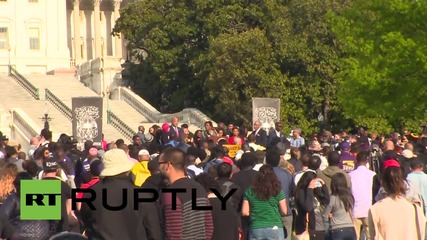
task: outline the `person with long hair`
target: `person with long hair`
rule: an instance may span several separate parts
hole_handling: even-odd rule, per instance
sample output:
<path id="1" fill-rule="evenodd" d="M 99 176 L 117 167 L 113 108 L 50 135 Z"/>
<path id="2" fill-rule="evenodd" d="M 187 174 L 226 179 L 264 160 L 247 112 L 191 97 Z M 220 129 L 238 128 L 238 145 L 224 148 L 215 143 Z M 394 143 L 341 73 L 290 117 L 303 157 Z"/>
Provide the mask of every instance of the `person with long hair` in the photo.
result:
<path id="1" fill-rule="evenodd" d="M 203 139 L 203 135 L 202 137 L 203 131 L 199 129 L 200 130 L 196 130 L 193 137 L 193 141 L 195 144 L 197 148 L 201 148 L 201 143 Z"/>
<path id="2" fill-rule="evenodd" d="M 239 135 L 240 134 L 239 129 L 238 127 L 233 127 L 232 132 L 232 137 L 231 135 L 228 139 L 228 143 L 230 144 L 234 144 L 241 145 L 245 143 L 244 138 Z"/>
<path id="3" fill-rule="evenodd" d="M 281 189 L 281 185 L 272 167 L 268 165 L 264 165 L 259 170 L 255 177 L 251 187 L 246 190 L 242 207 L 242 216 L 250 216 L 250 221 L 249 240 L 262 239 L 285 239 L 282 220 L 282 216 L 286 216 L 288 210 L 286 204 L 285 196 Z"/>
<path id="4" fill-rule="evenodd" d="M 18 167 L 14 164 L 12 163 L 0 162 L 0 207 L 2 204 L 13 191 L 14 189 L 13 181 L 18 173 Z"/>
<path id="5" fill-rule="evenodd" d="M 14 190 L 12 194 L 11 193 L 0 209 L 0 213 L 4 215 L 16 230 L 18 235 L 19 235 L 19 239 L 24 240 L 47 239 L 51 236 L 51 226 L 49 221 L 45 220 L 21 220 L 20 215 L 20 202 L 21 180 L 32 180 L 32 176 L 26 172 L 19 172 L 13 182 Z"/>
<path id="6" fill-rule="evenodd" d="M 347 181 L 345 175 L 342 173 L 337 173 L 332 176 L 331 183 L 331 194 L 329 203 L 326 207 L 323 213 L 323 217 L 325 221 L 329 220 L 330 229 L 329 230 L 330 239 L 335 240 L 356 240 L 356 234 L 354 226 L 353 221 L 352 213 L 354 205 L 354 198 L 350 190 L 347 185 Z"/>
<path id="7" fill-rule="evenodd" d="M 368 215 L 368 224 L 370 232 L 370 240 L 377 240 L 402 239 L 420 240 L 425 239 L 425 226 L 426 220 L 422 208 L 418 204 L 410 202 L 405 196 L 406 195 L 407 187 L 403 177 L 403 173 L 399 163 L 395 160 L 388 160 L 384 162 L 384 170 L 382 171 L 381 184 L 387 194 L 387 197 L 375 203 L 370 209 Z"/>
<path id="8" fill-rule="evenodd" d="M 325 231 L 323 219 L 323 212 L 329 202 L 329 192 L 323 180 L 317 177 L 316 173 L 311 171 L 306 171 L 302 176 L 298 183 L 296 190 L 296 205 L 297 213 L 295 227 L 295 233 L 298 235 L 302 235 L 307 229 L 310 236 L 310 240 L 325 240 Z"/>

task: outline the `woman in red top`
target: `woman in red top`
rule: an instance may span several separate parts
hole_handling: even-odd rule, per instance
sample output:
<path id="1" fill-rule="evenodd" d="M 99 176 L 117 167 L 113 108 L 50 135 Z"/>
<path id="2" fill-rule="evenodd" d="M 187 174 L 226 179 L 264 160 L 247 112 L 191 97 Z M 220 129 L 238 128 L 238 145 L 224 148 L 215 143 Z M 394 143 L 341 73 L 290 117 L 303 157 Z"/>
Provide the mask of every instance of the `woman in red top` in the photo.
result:
<path id="1" fill-rule="evenodd" d="M 244 144 L 244 139 L 239 136 L 239 128 L 235 127 L 232 130 L 232 137 L 231 135 L 228 139 L 228 143 L 231 144 L 240 145 Z"/>

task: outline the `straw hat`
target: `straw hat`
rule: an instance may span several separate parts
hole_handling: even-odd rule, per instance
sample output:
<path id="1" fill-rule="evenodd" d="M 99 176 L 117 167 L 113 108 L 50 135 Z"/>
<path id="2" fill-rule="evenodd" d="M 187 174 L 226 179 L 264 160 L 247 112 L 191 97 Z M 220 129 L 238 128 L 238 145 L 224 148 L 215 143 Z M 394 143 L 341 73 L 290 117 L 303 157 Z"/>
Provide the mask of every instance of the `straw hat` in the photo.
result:
<path id="1" fill-rule="evenodd" d="M 106 152 L 103 157 L 102 160 L 104 167 L 100 175 L 102 177 L 110 176 L 114 176 L 122 173 L 130 171 L 134 165 L 128 158 L 128 157 L 124 151 L 124 150 L 116 148 L 117 149 L 112 149 Z"/>

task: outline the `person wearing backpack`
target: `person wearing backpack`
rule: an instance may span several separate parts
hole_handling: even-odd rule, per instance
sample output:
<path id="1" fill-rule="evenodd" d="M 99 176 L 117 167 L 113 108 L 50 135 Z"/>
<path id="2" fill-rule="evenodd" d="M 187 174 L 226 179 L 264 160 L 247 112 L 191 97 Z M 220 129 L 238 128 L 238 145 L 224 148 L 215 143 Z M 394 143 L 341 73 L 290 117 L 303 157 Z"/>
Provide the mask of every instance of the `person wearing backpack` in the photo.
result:
<path id="1" fill-rule="evenodd" d="M 218 178 L 215 180 L 217 181 L 221 191 L 221 196 L 226 196 L 231 190 L 236 189 L 235 191 L 229 200 L 228 200 L 233 206 L 237 212 L 240 212 L 241 207 L 241 203 L 243 196 L 244 193 L 242 189 L 237 185 L 231 181 L 230 180 L 231 175 L 232 171 L 232 166 L 229 164 L 224 162 L 224 163 L 219 164 L 217 167 L 217 174 Z"/>
<path id="2" fill-rule="evenodd" d="M 214 167 L 216 168 L 219 164 L 223 163 L 223 158 L 225 155 L 225 153 L 222 147 L 213 147 L 211 151 L 211 160 L 206 163 L 204 167 L 204 172 L 207 173 L 209 172 L 209 168 L 213 166 Z"/>

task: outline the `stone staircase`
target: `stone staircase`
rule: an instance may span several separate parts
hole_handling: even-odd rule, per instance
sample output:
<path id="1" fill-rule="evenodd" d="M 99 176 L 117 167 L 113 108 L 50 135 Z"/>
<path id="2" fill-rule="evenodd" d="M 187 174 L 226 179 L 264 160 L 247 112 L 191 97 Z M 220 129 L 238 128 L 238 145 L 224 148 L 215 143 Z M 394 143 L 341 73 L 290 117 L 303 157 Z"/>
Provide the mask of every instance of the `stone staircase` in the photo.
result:
<path id="1" fill-rule="evenodd" d="M 60 112 L 51 105 L 46 102 L 42 100 L 36 100 L 13 79 L 5 75 L 0 75 L 0 93 L 1 99 L 0 104 L 0 108 L 5 109 L 20 108 L 36 123 L 39 128 L 38 131 L 42 129 L 44 125 L 42 118 L 47 108 L 49 116 L 53 119 L 49 122 L 50 128 L 53 132 L 53 137 L 55 141 L 61 133 L 65 133 L 71 135 L 72 131 L 71 122 Z"/>
<path id="2" fill-rule="evenodd" d="M 35 130 L 40 131 L 43 127 L 44 123 L 42 118 L 47 110 L 51 118 L 50 127 L 53 132 L 53 137 L 55 141 L 62 132 L 72 136 L 72 124 L 69 118 L 66 117 L 63 110 L 59 110 L 57 106 L 46 100 L 46 89 L 62 102 L 64 107 L 72 109 L 72 98 L 80 96 L 97 96 L 99 95 L 74 78 L 74 74 L 44 75 L 32 74 L 23 76 L 35 87 L 39 89 L 39 100 L 37 100 L 13 78 L 4 74 L 0 76 L 0 92 L 2 99 L 0 102 L 0 109 L 7 109 L 18 108 L 22 109 L 37 126 Z M 147 131 L 154 124 L 161 126 L 163 123 L 152 123 L 132 106 L 122 99 L 114 98 L 110 100 L 104 97 L 103 106 L 103 132 L 107 141 L 112 141 L 121 138 L 128 142 L 131 140 L 131 135 L 136 132 L 139 125 L 143 125 Z M 115 124 L 107 124 L 107 108 L 114 114 Z M 195 124 L 190 124 L 190 130 L 194 132 L 198 128 Z M 160 121 L 170 122 L 170 117 L 163 117 Z"/>
<path id="3" fill-rule="evenodd" d="M 31 74 L 29 75 L 23 75 L 36 86 L 40 88 L 40 95 L 44 98 L 44 92 L 45 88 L 49 89 L 54 94 L 71 109 L 72 98 L 79 96 L 100 96 L 82 83 L 75 79 L 73 75 L 66 74 L 60 75 L 43 75 Z M 146 131 L 154 124 L 161 126 L 163 123 L 150 122 L 145 116 L 141 114 L 123 100 L 115 99 L 111 99 L 107 101 L 107 98 L 104 98 L 104 106 L 103 104 L 104 112 L 104 122 L 107 123 L 107 110 L 109 104 L 109 109 L 129 127 L 136 131 L 139 125 L 145 126 Z M 106 128 L 104 124 L 104 133 L 107 140 L 110 132 L 114 138 L 114 131 L 110 131 L 113 126 L 109 125 Z M 190 123 L 190 130 L 194 132 L 198 127 Z M 119 138 L 123 138 L 125 136 L 118 136 Z M 167 120 L 169 123 L 170 119 Z"/>
<path id="4" fill-rule="evenodd" d="M 56 75 L 40 75 L 33 74 L 29 75 L 24 75 L 24 77 L 30 81 L 34 85 L 40 89 L 40 95 L 43 100 L 45 96 L 45 89 L 49 89 L 53 94 L 67 106 L 71 109 L 72 107 L 72 98 L 75 97 L 85 96 L 92 97 L 99 97 L 96 93 L 86 87 L 80 82 L 74 79 L 73 75 L 66 74 Z M 127 142 L 131 140 L 120 132 L 113 126 L 107 123 L 107 106 L 106 101 L 104 98 L 103 115 L 103 131 L 106 141 L 114 141 L 120 138 L 125 140 Z M 117 108 L 117 112 L 126 111 L 133 112 L 123 107 L 121 108 L 123 109 Z M 121 119 L 126 123 L 128 123 L 128 118 Z M 70 127 L 72 122 L 68 121 Z M 138 127 L 134 127 L 136 132 L 137 128 Z M 51 103 L 50 105 L 55 108 Z"/>

